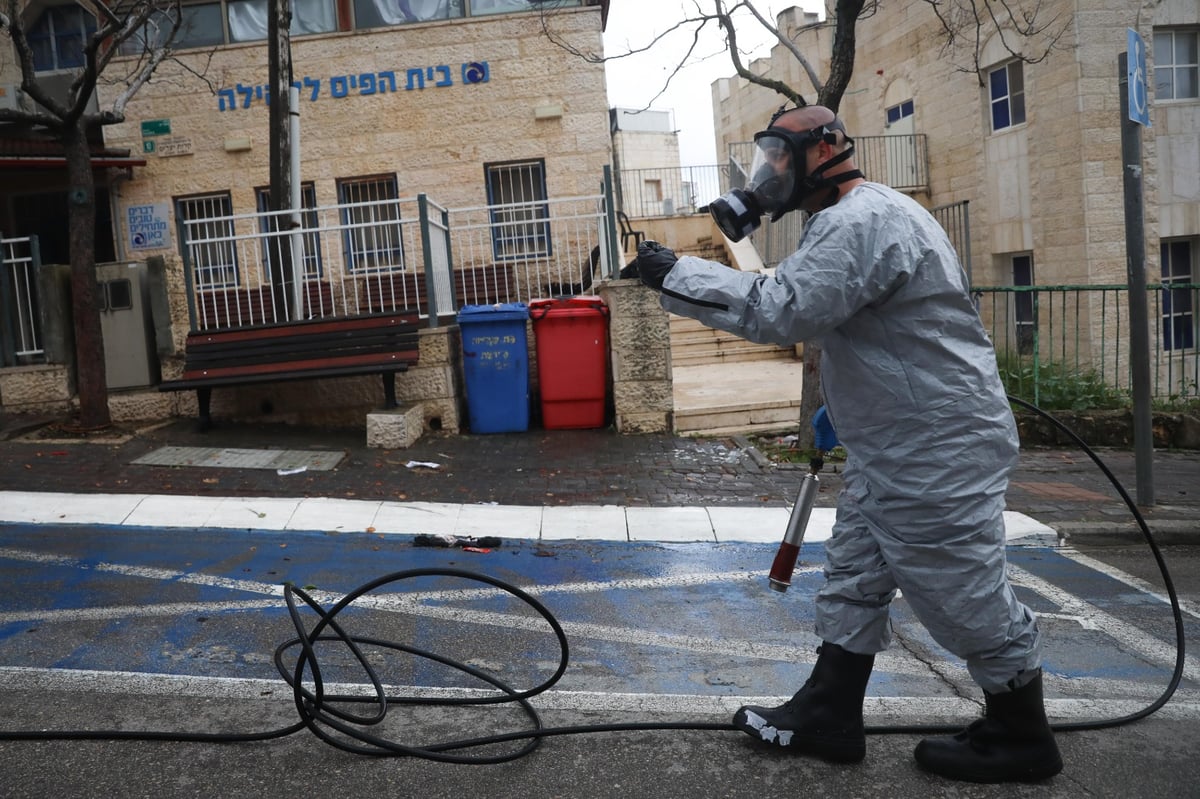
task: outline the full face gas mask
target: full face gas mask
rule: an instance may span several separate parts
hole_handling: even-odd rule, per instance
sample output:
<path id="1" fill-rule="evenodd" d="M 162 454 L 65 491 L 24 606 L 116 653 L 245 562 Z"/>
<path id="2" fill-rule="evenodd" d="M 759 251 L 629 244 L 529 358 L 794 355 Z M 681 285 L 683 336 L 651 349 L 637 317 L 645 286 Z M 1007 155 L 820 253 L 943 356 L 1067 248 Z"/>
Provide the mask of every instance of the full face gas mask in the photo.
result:
<path id="1" fill-rule="evenodd" d="M 711 202 L 708 208 L 717 225 L 731 241 L 739 241 L 761 226 L 761 216 L 768 215 L 773 223 L 789 212 L 800 209 L 808 197 L 822 190 L 829 192 L 822 207 L 827 207 L 835 201 L 840 183 L 863 176 L 859 170 L 853 170 L 830 177 L 823 176 L 827 169 L 852 157 L 854 151 L 853 140 L 846 135 L 840 120 L 836 119 L 828 124 L 798 133 L 774 126 L 754 135 L 755 150 L 748 181 L 743 189 L 734 189 Z M 847 146 L 842 152 L 821 164 L 811 174 L 807 174 L 807 149 L 819 143 L 837 144 L 839 130 L 843 135 Z"/>

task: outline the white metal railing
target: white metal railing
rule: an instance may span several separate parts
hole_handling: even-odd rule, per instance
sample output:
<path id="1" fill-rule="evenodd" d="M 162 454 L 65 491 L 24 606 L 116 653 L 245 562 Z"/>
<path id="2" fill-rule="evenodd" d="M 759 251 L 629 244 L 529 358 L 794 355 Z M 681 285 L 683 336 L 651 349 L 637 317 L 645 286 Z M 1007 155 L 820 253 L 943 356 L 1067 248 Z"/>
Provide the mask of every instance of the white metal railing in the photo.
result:
<path id="1" fill-rule="evenodd" d="M 462 305 L 528 301 L 535 298 L 586 292 L 596 278 L 612 274 L 607 203 L 603 195 L 448 209 L 422 195 L 415 198 L 348 203 L 302 211 L 299 229 L 291 227 L 290 212 L 267 212 L 180 220 L 192 328 L 197 330 L 249 326 L 303 319 L 358 315 L 415 308 L 423 319 L 453 314 Z"/>
<path id="2" fill-rule="evenodd" d="M 616 188 L 619 207 L 629 216 L 638 218 L 662 216 L 688 215 L 698 212 L 721 193 L 723 167 L 718 165 L 705 166 L 620 170 Z"/>
<path id="3" fill-rule="evenodd" d="M 527 302 L 533 298 L 586 293 L 596 279 L 611 274 L 604 196 L 582 196 L 540 201 L 453 209 L 449 213 L 449 229 L 456 270 L 463 275 L 463 304 L 485 304 L 492 295 L 504 302 Z"/>
<path id="4" fill-rule="evenodd" d="M 37 278 L 38 262 L 36 237 L 0 238 L 0 367 L 44 361 Z"/>

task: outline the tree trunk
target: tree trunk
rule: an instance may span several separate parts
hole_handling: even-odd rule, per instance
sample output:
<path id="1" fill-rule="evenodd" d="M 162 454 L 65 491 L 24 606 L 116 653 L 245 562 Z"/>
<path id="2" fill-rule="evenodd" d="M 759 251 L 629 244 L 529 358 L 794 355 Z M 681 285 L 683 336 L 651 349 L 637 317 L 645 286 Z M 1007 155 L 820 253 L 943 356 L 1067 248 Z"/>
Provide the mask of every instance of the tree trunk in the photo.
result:
<path id="1" fill-rule="evenodd" d="M 74 327 L 77 394 L 80 407 L 78 424 L 83 429 L 103 428 L 111 424 L 108 399 L 104 350 L 97 297 L 98 291 L 94 260 L 95 216 L 95 185 L 86 133 L 82 122 L 77 122 L 64 130 L 62 137 L 67 164 L 69 245 L 71 268 L 72 311 Z"/>
<path id="2" fill-rule="evenodd" d="M 803 377 L 799 412 L 800 416 L 800 428 L 798 434 L 799 449 L 812 449 L 815 442 L 814 432 L 811 424 L 813 417 L 822 404 L 819 367 L 821 349 L 815 342 L 809 341 L 803 345 Z"/>

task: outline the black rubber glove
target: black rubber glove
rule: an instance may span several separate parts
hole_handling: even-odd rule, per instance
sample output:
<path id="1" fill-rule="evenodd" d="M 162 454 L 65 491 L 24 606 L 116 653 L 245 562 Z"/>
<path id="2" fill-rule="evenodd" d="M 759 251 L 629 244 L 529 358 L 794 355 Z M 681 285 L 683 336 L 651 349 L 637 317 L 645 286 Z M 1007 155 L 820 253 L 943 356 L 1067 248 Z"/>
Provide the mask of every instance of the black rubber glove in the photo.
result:
<path id="1" fill-rule="evenodd" d="M 661 290 L 666 277 L 678 260 L 674 252 L 655 241 L 643 241 L 638 246 L 637 264 L 639 277 L 644 284 L 657 290 Z"/>

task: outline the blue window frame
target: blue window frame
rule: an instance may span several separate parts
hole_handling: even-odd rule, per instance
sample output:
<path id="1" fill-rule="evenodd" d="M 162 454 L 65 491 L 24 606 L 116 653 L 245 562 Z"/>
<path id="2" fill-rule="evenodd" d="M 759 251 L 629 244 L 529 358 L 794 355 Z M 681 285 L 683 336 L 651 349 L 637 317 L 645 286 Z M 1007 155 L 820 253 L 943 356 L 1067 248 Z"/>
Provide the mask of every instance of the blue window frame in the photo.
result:
<path id="1" fill-rule="evenodd" d="M 185 250 L 191 263 L 194 288 L 198 291 L 219 288 L 236 287 L 239 283 L 237 253 L 230 192 L 179 198 L 175 201 L 176 215 L 183 229 L 184 241 L 180 242 L 181 248 Z"/>
<path id="2" fill-rule="evenodd" d="M 394 175 L 338 180 L 338 193 L 345 259 L 351 273 L 399 271 L 404 269 L 404 249 L 397 179 Z"/>
<path id="3" fill-rule="evenodd" d="M 545 178 L 544 161 L 540 160 L 485 165 L 485 171 L 494 258 L 501 260 L 552 256 L 552 250 Z"/>
<path id="4" fill-rule="evenodd" d="M 1023 79 L 1023 64 L 1017 60 L 989 71 L 988 78 L 992 131 L 995 132 L 1025 123 L 1025 93 Z"/>

